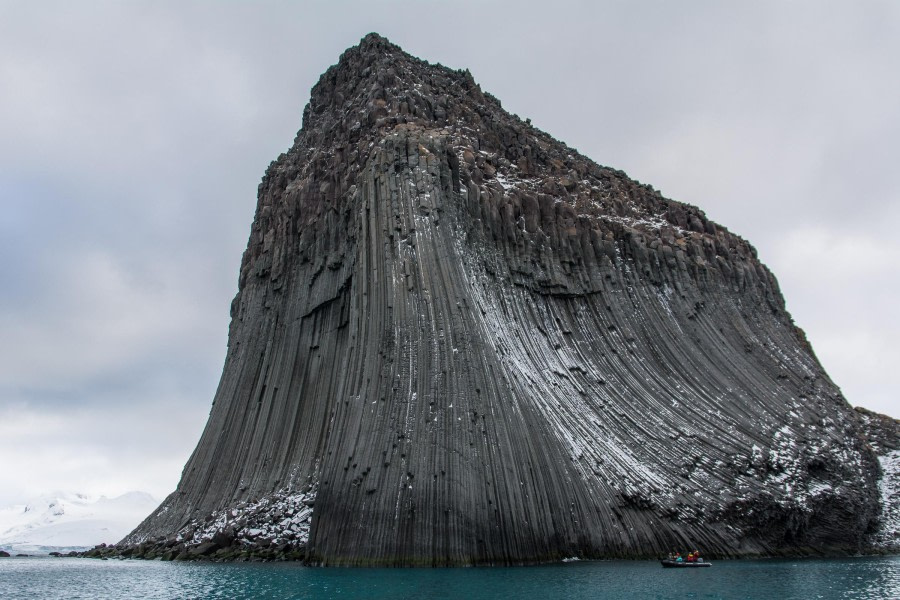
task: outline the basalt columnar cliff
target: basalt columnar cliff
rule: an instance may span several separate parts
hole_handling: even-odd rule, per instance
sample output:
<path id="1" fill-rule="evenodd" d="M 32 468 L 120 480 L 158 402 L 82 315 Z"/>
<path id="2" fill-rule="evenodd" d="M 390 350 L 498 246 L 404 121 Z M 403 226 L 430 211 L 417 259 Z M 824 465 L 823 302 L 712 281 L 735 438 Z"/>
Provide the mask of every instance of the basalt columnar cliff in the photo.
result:
<path id="1" fill-rule="evenodd" d="M 507 111 L 466 72 L 428 64 L 373 33 L 345 53 L 317 82 L 293 146 L 270 165 L 259 187 L 258 204 L 232 307 L 227 359 L 206 428 L 176 491 L 119 546 L 177 555 L 232 556 L 239 547 L 331 565 L 429 565 L 525 563 L 579 557 L 647 557 L 678 548 L 702 548 L 708 556 L 854 553 L 897 541 L 884 527 L 882 469 L 876 456 L 893 450 L 870 443 L 872 429 L 888 440 L 897 422 L 854 412 L 828 377 L 786 309 L 775 279 L 748 243 L 702 214 L 583 156 Z"/>

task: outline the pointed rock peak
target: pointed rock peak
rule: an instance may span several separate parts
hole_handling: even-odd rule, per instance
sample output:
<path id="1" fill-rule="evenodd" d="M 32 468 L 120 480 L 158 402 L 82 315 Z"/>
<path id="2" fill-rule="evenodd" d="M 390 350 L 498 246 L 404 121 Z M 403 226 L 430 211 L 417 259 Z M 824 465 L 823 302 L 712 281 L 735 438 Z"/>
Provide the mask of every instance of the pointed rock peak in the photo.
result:
<path id="1" fill-rule="evenodd" d="M 375 32 L 371 32 L 362 38 L 358 46 L 359 50 L 363 53 L 380 52 L 387 50 L 399 50 L 399 47 L 392 43 L 386 38 Z"/>
<path id="2" fill-rule="evenodd" d="M 278 173 L 272 182 L 302 180 L 309 165 L 317 165 L 324 175 L 328 163 L 323 157 L 352 157 L 351 165 L 365 165 L 373 148 L 390 133 L 413 130 L 446 139 L 445 148 L 436 152 L 454 154 L 453 165 L 466 164 L 459 172 L 462 185 L 501 186 L 504 194 L 532 197 L 540 194 L 557 199 L 565 198 L 572 220 L 584 220 L 583 228 L 610 227 L 635 230 L 648 234 L 646 243 L 664 236 L 670 246 L 690 231 L 710 236 L 710 244 L 718 229 L 699 209 L 668 201 L 650 187 L 637 184 L 622 173 L 601 166 L 556 139 L 503 109 L 500 100 L 482 91 L 468 70 L 457 70 L 416 58 L 377 33 L 369 34 L 342 54 L 338 62 L 327 70 L 313 89 L 300 132 L 288 153 L 271 165 L 266 177 Z M 755 258 L 755 251 L 743 239 L 730 241 L 742 257 Z M 352 166 L 346 174 L 348 189 L 355 174 Z"/>
<path id="3" fill-rule="evenodd" d="M 386 38 L 376 33 L 369 33 L 360 40 L 359 44 L 350 47 L 343 52 L 334 68 L 339 71 L 343 69 L 349 69 L 354 70 L 361 65 L 369 66 L 387 57 L 394 59 L 416 59 L 398 46 L 392 43 Z"/>
<path id="4" fill-rule="evenodd" d="M 417 58 L 377 33 L 369 33 L 359 43 L 343 52 L 338 62 L 324 73 L 312 90 L 309 106 L 305 112 L 302 132 L 313 129 L 348 130 L 356 125 L 364 129 L 412 122 L 426 127 L 443 126 L 458 120 L 461 112 L 472 112 L 478 107 L 485 111 L 485 97 L 468 70 L 455 70 Z M 493 101 L 492 109 L 500 109 L 499 102 Z M 447 110 L 451 106 L 459 106 L 459 110 Z"/>

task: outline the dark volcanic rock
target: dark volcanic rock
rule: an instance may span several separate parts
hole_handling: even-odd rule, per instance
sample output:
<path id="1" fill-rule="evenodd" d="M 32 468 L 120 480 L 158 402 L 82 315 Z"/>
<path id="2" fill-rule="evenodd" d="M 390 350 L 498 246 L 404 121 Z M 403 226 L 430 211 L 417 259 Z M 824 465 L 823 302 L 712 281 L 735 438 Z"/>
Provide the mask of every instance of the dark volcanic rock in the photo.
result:
<path id="1" fill-rule="evenodd" d="M 878 455 L 884 455 L 894 451 L 900 450 L 900 422 L 896 419 L 870 411 L 860 407 L 854 408 L 859 416 L 868 440 Z"/>
<path id="2" fill-rule="evenodd" d="M 234 297 L 227 358 L 209 421 L 176 491 L 119 546 L 151 541 L 162 551 L 167 536 L 188 548 L 231 540 L 231 548 L 267 558 L 302 557 L 316 564 L 398 565 L 505 564 L 583 557 L 647 557 L 678 548 L 701 548 L 707 556 L 853 553 L 864 549 L 879 512 L 878 463 L 857 418 L 786 311 L 776 281 L 747 242 L 707 219 L 699 208 L 671 201 L 619 171 L 600 166 L 501 108 L 467 73 L 420 61 L 373 33 L 345 53 L 314 87 L 296 143 L 269 167 L 259 187 L 258 206 Z"/>
<path id="3" fill-rule="evenodd" d="M 878 484 L 881 505 L 879 518 L 872 528 L 870 538 L 873 551 L 900 553 L 900 421 L 857 407 L 856 409 L 868 440 L 878 456 L 881 473 Z"/>

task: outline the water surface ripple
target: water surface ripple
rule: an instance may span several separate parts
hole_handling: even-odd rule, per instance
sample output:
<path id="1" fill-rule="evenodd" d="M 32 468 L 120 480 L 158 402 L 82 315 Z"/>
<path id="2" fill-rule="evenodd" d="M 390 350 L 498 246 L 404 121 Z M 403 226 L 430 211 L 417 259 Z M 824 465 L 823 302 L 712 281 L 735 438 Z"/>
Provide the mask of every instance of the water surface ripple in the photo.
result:
<path id="1" fill-rule="evenodd" d="M 178 599 L 389 599 L 393 600 L 444 599 L 514 599 L 529 598 L 578 600 L 585 599 L 798 599 L 900 599 L 900 556 L 849 559 L 717 561 L 712 568 L 699 570 L 663 570 L 657 562 L 604 561 L 513 568 L 403 569 L 332 569 L 312 568 L 286 563 L 225 564 L 207 563 L 174 563 L 153 561 L 34 558 L 10 558 L 0 560 L 0 599 L 108 599 L 117 598 Z"/>

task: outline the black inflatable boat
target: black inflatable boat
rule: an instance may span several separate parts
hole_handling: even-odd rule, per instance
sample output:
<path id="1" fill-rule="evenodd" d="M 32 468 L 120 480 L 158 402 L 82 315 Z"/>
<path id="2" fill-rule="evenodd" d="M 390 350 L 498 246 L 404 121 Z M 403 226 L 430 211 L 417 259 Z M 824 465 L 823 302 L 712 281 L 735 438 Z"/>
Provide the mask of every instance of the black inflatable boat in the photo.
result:
<path id="1" fill-rule="evenodd" d="M 699 562 L 677 561 L 669 559 L 666 559 L 661 561 L 663 568 L 691 568 L 710 567 L 713 565 L 708 562 Z"/>

